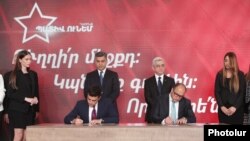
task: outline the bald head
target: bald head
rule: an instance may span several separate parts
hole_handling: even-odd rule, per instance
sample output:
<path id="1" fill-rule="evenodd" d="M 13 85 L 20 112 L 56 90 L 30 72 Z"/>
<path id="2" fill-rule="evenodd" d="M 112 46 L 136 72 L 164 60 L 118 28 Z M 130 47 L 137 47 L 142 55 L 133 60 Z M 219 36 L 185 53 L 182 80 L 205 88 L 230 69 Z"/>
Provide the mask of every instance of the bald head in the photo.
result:
<path id="1" fill-rule="evenodd" d="M 174 102 L 180 101 L 184 96 L 184 95 L 186 91 L 186 86 L 184 84 L 180 83 L 176 83 L 173 88 L 172 93 L 171 91 L 171 96 Z"/>

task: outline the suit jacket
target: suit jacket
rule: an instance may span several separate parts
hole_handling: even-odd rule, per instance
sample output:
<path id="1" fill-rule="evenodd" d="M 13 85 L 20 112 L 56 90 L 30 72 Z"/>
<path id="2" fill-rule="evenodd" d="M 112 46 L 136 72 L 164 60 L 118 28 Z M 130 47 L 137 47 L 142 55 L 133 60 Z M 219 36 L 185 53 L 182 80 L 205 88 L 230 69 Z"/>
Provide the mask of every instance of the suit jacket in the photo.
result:
<path id="1" fill-rule="evenodd" d="M 152 112 L 152 119 L 154 123 L 161 123 L 163 119 L 164 119 L 169 116 L 169 96 L 171 95 L 163 95 L 159 100 L 156 105 L 154 105 Z M 185 117 L 187 119 L 187 123 L 194 123 L 196 122 L 196 118 L 194 113 L 192 109 L 191 102 L 190 100 L 184 97 L 179 101 L 178 118 L 179 119 Z"/>
<path id="2" fill-rule="evenodd" d="M 119 121 L 119 116 L 118 111 L 116 107 L 113 102 L 109 99 L 103 98 L 102 97 L 98 103 L 97 118 L 98 119 L 103 119 L 104 121 L 104 123 L 118 123 Z M 89 123 L 89 106 L 87 101 L 85 100 L 82 100 L 78 101 L 74 108 L 69 114 L 65 116 L 64 121 L 66 124 L 70 124 L 70 122 L 78 116 L 85 122 L 83 123 Z"/>
<path id="3" fill-rule="evenodd" d="M 153 76 L 145 80 L 144 90 L 144 94 L 145 100 L 147 104 L 147 109 L 145 117 L 145 121 L 149 123 L 151 123 L 152 122 L 150 114 L 151 114 L 151 110 L 153 105 L 156 104 L 157 99 L 162 95 L 169 95 L 169 94 L 171 90 L 175 84 L 174 79 L 165 75 L 164 74 L 163 84 L 161 92 L 161 94 L 159 93 L 155 76 Z"/>
<path id="4" fill-rule="evenodd" d="M 93 71 L 87 74 L 86 77 L 84 85 L 84 95 L 86 100 L 88 92 L 87 93 L 90 88 L 90 87 L 95 86 L 100 86 L 102 89 L 102 97 L 108 98 L 115 102 L 117 98 L 119 95 L 120 91 L 120 87 L 119 83 L 118 74 L 115 72 L 108 69 L 106 69 L 106 71 L 104 75 L 103 81 L 103 85 L 101 86 L 100 80 L 98 72 L 98 70 Z"/>
<path id="5" fill-rule="evenodd" d="M 35 112 L 39 112 L 39 104 L 34 104 L 36 105 L 30 106 L 30 104 L 28 102 L 24 101 L 25 97 L 31 97 L 29 98 L 37 97 L 39 100 L 39 92 L 38 81 L 38 77 L 36 72 L 31 70 L 28 71 L 29 79 L 28 81 L 27 79 L 21 70 L 18 70 L 16 76 L 16 84 L 18 88 L 19 89 L 13 89 L 9 83 L 9 79 L 10 77 L 11 71 L 6 73 L 4 76 L 4 81 L 6 92 L 6 96 L 5 103 L 6 109 L 4 110 L 12 110 L 22 112 L 27 112 L 30 110 L 34 111 Z"/>

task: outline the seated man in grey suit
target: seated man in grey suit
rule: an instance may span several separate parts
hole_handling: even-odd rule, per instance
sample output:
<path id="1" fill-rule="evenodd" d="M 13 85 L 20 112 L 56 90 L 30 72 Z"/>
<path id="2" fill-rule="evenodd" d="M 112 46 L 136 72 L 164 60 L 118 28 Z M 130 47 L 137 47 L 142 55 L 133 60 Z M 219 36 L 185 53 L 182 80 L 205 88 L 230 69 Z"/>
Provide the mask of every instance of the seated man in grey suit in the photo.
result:
<path id="1" fill-rule="evenodd" d="M 89 123 L 92 125 L 104 123 L 118 123 L 119 121 L 119 116 L 118 111 L 111 99 L 103 98 L 101 98 L 101 90 L 99 86 L 94 86 L 89 89 L 87 97 L 87 100 L 82 100 L 78 101 L 73 110 L 64 118 L 64 122 L 67 124 L 76 124 Z"/>
<path id="2" fill-rule="evenodd" d="M 153 122 L 156 123 L 160 123 L 164 125 L 167 124 L 167 125 L 172 124 L 179 124 L 194 123 L 196 122 L 196 118 L 191 106 L 191 101 L 188 99 L 184 97 L 185 91 L 186 93 L 186 88 L 184 84 L 180 83 L 176 83 L 178 84 L 175 84 L 172 90 L 169 95 L 162 95 L 158 102 L 153 106 L 152 117 Z"/>

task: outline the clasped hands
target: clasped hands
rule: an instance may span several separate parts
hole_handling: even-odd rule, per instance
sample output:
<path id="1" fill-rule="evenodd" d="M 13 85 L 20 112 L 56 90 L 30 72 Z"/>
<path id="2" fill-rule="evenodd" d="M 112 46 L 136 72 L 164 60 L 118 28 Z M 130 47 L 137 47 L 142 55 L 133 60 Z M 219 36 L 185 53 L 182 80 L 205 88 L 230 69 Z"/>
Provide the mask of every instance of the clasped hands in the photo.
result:
<path id="1" fill-rule="evenodd" d="M 77 116 L 76 118 L 71 121 L 71 124 L 80 125 L 84 123 L 84 121 L 79 117 L 81 116 Z M 90 126 L 95 125 L 97 125 L 102 123 L 102 119 L 93 119 L 95 120 L 91 120 L 89 123 Z"/>
<path id="2" fill-rule="evenodd" d="M 38 100 L 37 97 L 31 98 L 25 97 L 25 99 L 24 100 L 29 103 L 30 103 L 31 106 L 35 104 L 38 104 Z"/>
<path id="3" fill-rule="evenodd" d="M 221 107 L 222 112 L 228 116 L 229 116 L 233 115 L 236 111 L 236 108 L 232 106 L 228 108 L 227 108 L 224 106 Z"/>

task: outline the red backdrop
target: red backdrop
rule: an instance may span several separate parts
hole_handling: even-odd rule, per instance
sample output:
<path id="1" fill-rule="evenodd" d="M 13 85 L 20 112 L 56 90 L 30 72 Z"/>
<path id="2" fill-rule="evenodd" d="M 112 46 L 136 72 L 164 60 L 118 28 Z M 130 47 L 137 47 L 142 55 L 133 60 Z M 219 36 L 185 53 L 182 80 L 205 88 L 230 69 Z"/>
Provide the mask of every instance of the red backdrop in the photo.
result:
<path id="1" fill-rule="evenodd" d="M 31 68 L 39 73 L 40 99 L 40 123 L 49 122 L 58 123 L 63 122 L 63 118 L 73 107 L 77 101 L 83 98 L 83 87 L 86 73 L 93 70 L 93 55 L 96 51 L 101 50 L 108 52 L 109 68 L 119 73 L 121 84 L 121 91 L 118 103 L 121 122 L 144 122 L 145 105 L 143 90 L 144 80 L 152 75 L 151 62 L 154 57 L 161 56 L 166 60 L 166 73 L 171 76 L 177 81 L 182 82 L 188 87 L 187 97 L 191 99 L 198 122 L 217 122 L 217 106 L 214 96 L 214 81 L 216 73 L 222 67 L 224 54 L 229 51 L 234 51 L 237 55 L 240 68 L 246 73 L 249 65 L 250 25 L 250 0 L 190 0 L 186 1 L 180 0 L 62 0 L 19 0 L 13 1 L 1 0 L 0 4 L 0 68 L 3 73 L 13 68 L 11 62 L 14 51 L 21 49 L 31 50 L 34 60 Z"/>

